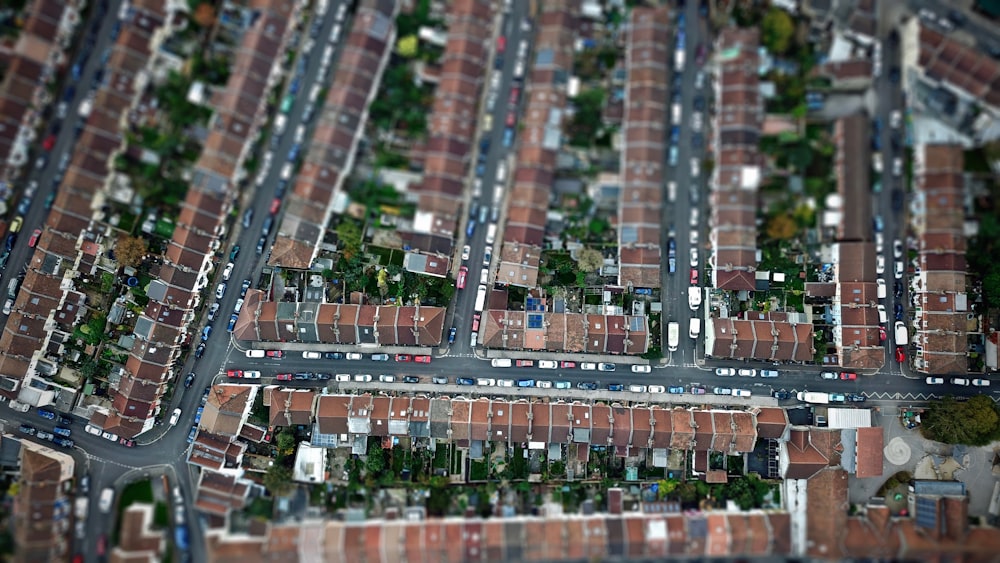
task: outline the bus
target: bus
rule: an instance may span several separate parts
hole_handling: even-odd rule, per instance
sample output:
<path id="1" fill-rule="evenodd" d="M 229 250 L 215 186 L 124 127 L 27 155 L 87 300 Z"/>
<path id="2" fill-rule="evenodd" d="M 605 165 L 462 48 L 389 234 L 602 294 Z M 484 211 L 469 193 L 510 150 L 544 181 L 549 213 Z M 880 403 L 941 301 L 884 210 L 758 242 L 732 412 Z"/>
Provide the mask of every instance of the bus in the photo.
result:
<path id="1" fill-rule="evenodd" d="M 483 311 L 485 304 L 486 294 L 487 290 L 486 285 L 479 285 L 475 304 L 475 311 L 479 313 Z"/>

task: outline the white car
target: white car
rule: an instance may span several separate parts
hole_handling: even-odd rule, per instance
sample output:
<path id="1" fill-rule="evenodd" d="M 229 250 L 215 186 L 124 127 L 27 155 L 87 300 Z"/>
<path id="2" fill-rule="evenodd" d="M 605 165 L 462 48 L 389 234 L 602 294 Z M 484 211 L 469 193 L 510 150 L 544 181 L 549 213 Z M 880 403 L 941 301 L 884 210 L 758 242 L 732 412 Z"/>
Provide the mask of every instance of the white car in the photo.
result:
<path id="1" fill-rule="evenodd" d="M 584 371 L 593 371 L 597 369 L 597 367 L 596 363 L 594 363 L 584 362 L 580 364 L 580 369 Z"/>
<path id="2" fill-rule="evenodd" d="M 692 121 L 691 125 L 693 130 L 697 132 L 701 131 L 703 123 L 702 116 L 701 112 L 695 112 L 692 116 Z"/>
<path id="3" fill-rule="evenodd" d="M 779 376 L 779 372 L 775 370 L 761 370 L 759 375 L 763 378 L 775 378 Z"/>
<path id="4" fill-rule="evenodd" d="M 4 315 L 8 315 L 11 313 L 14 302 L 13 300 L 8 298 L 5 302 L 2 310 Z"/>
<path id="5" fill-rule="evenodd" d="M 538 363 L 538 367 L 542 369 L 557 369 L 558 365 L 557 361 L 547 360 L 540 360 Z"/>
<path id="6" fill-rule="evenodd" d="M 717 376 L 733 376 L 736 374 L 736 370 L 733 368 L 727 368 L 722 367 L 714 369 Z"/>
<path id="7" fill-rule="evenodd" d="M 648 387 L 648 392 L 651 393 L 664 393 L 667 391 L 666 390 L 664 386 L 656 385 L 651 385 L 649 386 Z"/>
<path id="8" fill-rule="evenodd" d="M 225 267 L 222 274 L 223 281 L 229 281 L 230 278 L 234 269 L 234 262 L 229 262 Z"/>
<path id="9" fill-rule="evenodd" d="M 893 256 L 897 259 L 901 259 L 903 255 L 903 247 L 901 242 L 898 238 L 893 241 Z"/>
<path id="10" fill-rule="evenodd" d="M 539 388 L 548 389 L 552 387 L 552 383 L 549 381 L 540 380 L 536 381 L 536 387 Z"/>
<path id="11" fill-rule="evenodd" d="M 902 175 L 903 167 L 903 161 L 901 157 L 894 157 L 892 167 L 892 172 L 894 176 L 898 177 Z"/>
<path id="12" fill-rule="evenodd" d="M 630 370 L 634 373 L 651 373 L 651 366 L 647 365 L 632 365 Z"/>
<path id="13" fill-rule="evenodd" d="M 90 434 L 97 436 L 99 436 L 102 434 L 102 430 L 98 427 L 94 426 L 90 424 L 86 424 L 85 431 Z"/>
<path id="14" fill-rule="evenodd" d="M 514 380 L 510 379 L 498 379 L 496 383 L 497 383 L 497 386 L 502 387 L 513 387 L 514 385 Z"/>
<path id="15" fill-rule="evenodd" d="M 303 359 L 321 359 L 322 355 L 318 352 L 312 351 L 303 351 L 302 354 Z"/>
<path id="16" fill-rule="evenodd" d="M 218 284 L 216 291 L 216 298 L 221 300 L 224 296 L 227 286 L 227 284 L 223 282 L 223 283 Z"/>
<path id="17" fill-rule="evenodd" d="M 628 390 L 635 393 L 643 393 L 647 392 L 647 386 L 643 385 L 633 384 L 634 385 L 629 385 Z"/>
<path id="18" fill-rule="evenodd" d="M 877 289 L 877 299 L 885 299 L 887 294 L 887 287 L 884 279 L 879 277 L 876 281 Z"/>
<path id="19" fill-rule="evenodd" d="M 883 274 L 885 271 L 885 259 L 883 255 L 878 255 L 876 262 L 876 274 Z"/>
<path id="20" fill-rule="evenodd" d="M 931 385 L 937 385 L 944 384 L 944 379 L 939 377 L 930 377 L 930 376 L 925 379 L 926 384 Z"/>
<path id="21" fill-rule="evenodd" d="M 970 385 L 970 381 L 969 379 L 961 378 L 952 378 L 951 380 L 951 384 L 955 385 L 964 386 L 968 386 Z"/>
<path id="22" fill-rule="evenodd" d="M 346 355 L 346 359 L 349 360 L 359 360 L 363 359 L 363 357 L 361 353 L 347 353 Z"/>
<path id="23" fill-rule="evenodd" d="M 242 377 L 242 378 L 253 379 L 257 379 L 261 378 L 261 372 L 259 371 L 244 371 Z"/>
<path id="24" fill-rule="evenodd" d="M 821 378 L 827 380 L 835 380 L 839 379 L 838 373 L 826 371 L 828 372 L 822 372 L 821 374 Z"/>
<path id="25" fill-rule="evenodd" d="M 875 235 L 876 253 L 882 253 L 884 246 L 884 237 L 882 232 L 876 232 Z"/>
<path id="26" fill-rule="evenodd" d="M 496 386 L 496 380 L 492 378 L 478 378 L 476 381 L 477 385 L 482 386 Z"/>
<path id="27" fill-rule="evenodd" d="M 108 432 L 104 431 L 101 435 L 103 438 L 113 442 L 117 442 L 119 438 L 119 437 L 116 433 Z"/>
<path id="28" fill-rule="evenodd" d="M 742 398 L 748 398 L 752 396 L 751 390 L 746 389 L 733 389 L 732 396 Z"/>
<path id="29" fill-rule="evenodd" d="M 379 381 L 381 382 L 385 382 L 390 383 L 395 382 L 395 376 L 393 375 L 387 374 L 383 374 L 379 376 Z"/>
<path id="30" fill-rule="evenodd" d="M 352 379 L 351 378 L 350 374 L 336 374 L 335 377 L 335 381 L 340 382 L 348 382 Z"/>
<path id="31" fill-rule="evenodd" d="M 176 426 L 182 413 L 181 408 L 175 408 L 173 411 L 171 416 L 168 423 L 172 426 Z"/>
<path id="32" fill-rule="evenodd" d="M 573 386 L 572 385 L 569 381 L 556 381 L 553 386 L 557 389 L 569 389 Z"/>
<path id="33" fill-rule="evenodd" d="M 756 369 L 748 369 L 744 368 L 738 370 L 738 375 L 741 377 L 756 377 Z"/>
<path id="34" fill-rule="evenodd" d="M 372 380 L 372 376 L 368 374 L 357 374 L 353 376 L 353 380 L 356 382 L 371 382 Z"/>
<path id="35" fill-rule="evenodd" d="M 902 261 L 896 261 L 894 268 L 894 279 L 902 279 L 903 275 L 903 268 L 904 266 Z"/>
<path id="36" fill-rule="evenodd" d="M 465 245 L 462 250 L 461 259 L 463 261 L 465 261 L 469 259 L 471 251 L 471 249 L 470 245 Z"/>
<path id="37" fill-rule="evenodd" d="M 690 252 L 690 267 L 697 267 L 699 259 L 698 252 L 697 248 L 691 248 L 689 252 Z"/>
<path id="38" fill-rule="evenodd" d="M 893 110 L 890 115 L 890 124 L 891 128 L 896 129 L 901 126 L 902 118 L 900 110 Z"/>
<path id="39" fill-rule="evenodd" d="M 974 379 L 972 380 L 972 384 L 973 386 L 982 387 L 989 387 L 990 385 L 990 381 L 986 379 Z"/>
<path id="40" fill-rule="evenodd" d="M 690 215 L 689 225 L 693 228 L 697 228 L 699 223 L 699 212 L 698 208 L 694 207 L 690 209 L 691 217 Z"/>
<path id="41" fill-rule="evenodd" d="M 700 174 L 700 160 L 696 157 L 692 157 L 690 162 L 691 168 L 691 178 L 698 178 Z"/>

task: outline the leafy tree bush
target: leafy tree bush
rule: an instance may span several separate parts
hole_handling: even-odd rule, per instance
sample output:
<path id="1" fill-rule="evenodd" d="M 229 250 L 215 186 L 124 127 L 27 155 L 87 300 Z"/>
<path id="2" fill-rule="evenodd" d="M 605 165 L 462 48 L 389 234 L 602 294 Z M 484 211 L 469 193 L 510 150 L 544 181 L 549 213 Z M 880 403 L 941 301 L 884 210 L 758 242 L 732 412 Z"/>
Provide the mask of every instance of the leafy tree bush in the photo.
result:
<path id="1" fill-rule="evenodd" d="M 922 434 L 925 438 L 949 444 L 959 444 L 981 446 L 1000 438 L 1000 412 L 990 396 L 978 395 L 963 401 L 957 401 L 949 396 L 931 405 L 923 416 Z"/>

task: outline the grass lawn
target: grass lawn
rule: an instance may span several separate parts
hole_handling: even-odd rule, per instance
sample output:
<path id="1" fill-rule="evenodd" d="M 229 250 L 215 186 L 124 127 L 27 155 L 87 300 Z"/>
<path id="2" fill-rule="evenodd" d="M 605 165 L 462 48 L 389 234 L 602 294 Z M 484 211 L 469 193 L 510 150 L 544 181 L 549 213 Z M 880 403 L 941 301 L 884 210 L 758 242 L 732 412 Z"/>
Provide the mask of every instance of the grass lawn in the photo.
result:
<path id="1" fill-rule="evenodd" d="M 484 460 L 473 460 L 470 465 L 470 472 L 469 479 L 472 481 L 482 481 L 488 479 L 488 463 Z"/>
<path id="2" fill-rule="evenodd" d="M 436 469 L 448 469 L 449 461 L 448 454 L 449 456 L 449 449 L 448 445 L 439 443 L 436 447 L 434 458 L 433 467 Z"/>

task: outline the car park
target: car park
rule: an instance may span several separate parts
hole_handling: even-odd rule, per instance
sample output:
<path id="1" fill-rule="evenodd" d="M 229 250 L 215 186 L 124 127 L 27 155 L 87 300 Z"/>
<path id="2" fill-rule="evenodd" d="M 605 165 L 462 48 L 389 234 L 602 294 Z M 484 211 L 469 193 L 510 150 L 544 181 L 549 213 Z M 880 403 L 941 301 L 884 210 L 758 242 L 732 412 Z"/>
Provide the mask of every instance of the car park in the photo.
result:
<path id="1" fill-rule="evenodd" d="M 933 377 L 929 376 L 925 378 L 926 384 L 931 385 L 937 385 L 944 384 L 944 379 L 940 377 Z"/>
<path id="2" fill-rule="evenodd" d="M 756 369 L 742 368 L 737 372 L 740 377 L 756 377 Z"/>
<path id="3" fill-rule="evenodd" d="M 632 365 L 630 369 L 634 373 L 651 373 L 651 366 L 647 365 Z"/>
<path id="4" fill-rule="evenodd" d="M 715 369 L 715 375 L 720 376 L 732 376 L 736 375 L 736 370 L 733 368 L 729 368 L 721 367 Z"/>

